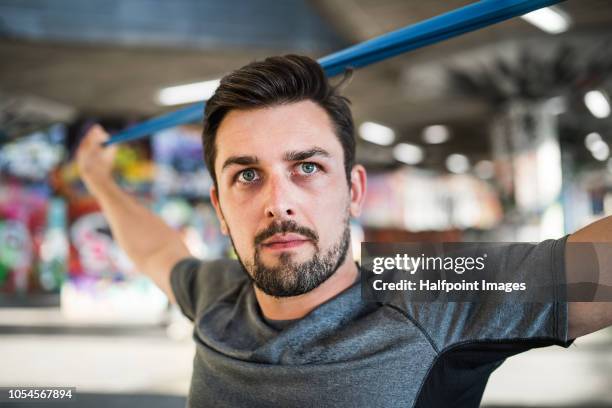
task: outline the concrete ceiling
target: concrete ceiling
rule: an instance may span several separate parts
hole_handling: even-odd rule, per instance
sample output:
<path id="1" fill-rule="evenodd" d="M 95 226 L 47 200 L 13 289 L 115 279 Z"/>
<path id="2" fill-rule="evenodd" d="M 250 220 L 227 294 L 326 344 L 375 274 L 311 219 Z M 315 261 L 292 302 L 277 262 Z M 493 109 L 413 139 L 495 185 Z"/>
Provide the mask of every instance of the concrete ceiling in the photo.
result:
<path id="1" fill-rule="evenodd" d="M 214 10 L 219 18 L 207 18 L 211 30 L 175 28 L 181 35 L 193 38 L 180 47 L 182 37 L 175 32 L 172 43 L 138 40 L 139 31 L 116 37 L 102 33 L 98 39 L 79 40 L 77 31 L 72 30 L 73 38 L 45 38 L 45 26 L 25 19 L 46 7 L 41 0 L 0 0 L 0 84 L 0 93 L 6 95 L 34 95 L 75 108 L 83 115 L 144 117 L 170 110 L 156 104 L 155 95 L 158 89 L 165 86 L 215 78 L 252 60 L 274 54 L 296 52 L 319 57 L 345 45 L 356 43 L 471 3 L 465 0 L 334 0 L 292 1 L 296 6 L 275 14 L 265 12 L 249 20 L 254 11 L 252 6 L 241 13 L 232 14 L 232 2 L 224 2 L 228 8 Z M 453 138 L 442 146 L 428 146 L 426 167 L 438 167 L 449 152 L 464 152 L 476 158 L 488 156 L 487 126 L 494 109 L 486 99 L 458 92 L 448 83 L 447 68 L 459 66 L 469 69 L 479 69 L 488 61 L 504 58 L 513 59 L 517 50 L 530 50 L 537 55 L 566 43 L 581 50 L 612 39 L 612 0 L 568 0 L 560 5 L 574 19 L 571 30 L 561 35 L 551 36 L 517 18 L 388 60 L 358 71 L 345 92 L 352 101 L 356 121 L 373 120 L 393 127 L 402 140 L 420 142 L 420 130 L 428 124 L 443 123 L 451 127 Z M 389 149 L 361 142 L 358 155 L 374 166 L 392 162 Z M 78 10 L 72 20 L 77 21 L 92 11 L 81 3 L 73 1 Z M 53 16 L 61 15 L 63 25 L 71 25 L 70 9 L 54 10 Z M 303 28 L 292 30 L 301 14 L 312 12 Z M 148 8 L 158 0 L 131 0 L 126 3 Z M 174 7 L 195 7 L 190 0 L 171 2 Z M 10 28 L 24 21 L 34 28 L 18 31 Z M 114 13 L 114 18 L 125 27 L 129 22 L 124 15 Z M 118 3 L 91 2 L 107 8 L 119 7 Z M 214 40 L 215 30 L 225 33 L 217 44 Z M 188 13 L 179 13 L 184 20 L 195 13 L 192 8 Z M 250 22 L 250 29 L 231 29 Z M 276 33 L 286 31 L 282 42 Z M 157 11 L 157 17 L 169 10 Z M 248 2 L 238 1 L 244 8 Z M 151 28 L 141 21 L 141 26 Z"/>

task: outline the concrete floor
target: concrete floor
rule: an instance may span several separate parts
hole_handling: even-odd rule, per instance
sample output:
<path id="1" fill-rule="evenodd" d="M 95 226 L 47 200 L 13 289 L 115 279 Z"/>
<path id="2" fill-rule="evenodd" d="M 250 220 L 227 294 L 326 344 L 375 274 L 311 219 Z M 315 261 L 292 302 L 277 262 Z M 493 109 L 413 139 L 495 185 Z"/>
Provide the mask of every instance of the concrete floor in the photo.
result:
<path id="1" fill-rule="evenodd" d="M 612 406 L 612 330 L 609 328 L 578 339 L 567 349 L 555 346 L 532 350 L 510 358 L 497 370 L 492 374 L 483 398 L 483 405 L 533 407 L 591 407 Z"/>
<path id="2" fill-rule="evenodd" d="M 90 408 L 140 408 L 184 408 L 186 404 L 186 398 L 178 396 L 147 394 L 116 394 L 94 393 L 83 393 L 79 392 L 78 399 L 72 402 L 61 403 L 53 403 L 50 407 L 63 408 L 75 408 L 79 407 Z M 42 408 L 46 406 L 38 402 L 20 402 L 18 403 L 8 403 L 0 404 L 4 408 Z"/>

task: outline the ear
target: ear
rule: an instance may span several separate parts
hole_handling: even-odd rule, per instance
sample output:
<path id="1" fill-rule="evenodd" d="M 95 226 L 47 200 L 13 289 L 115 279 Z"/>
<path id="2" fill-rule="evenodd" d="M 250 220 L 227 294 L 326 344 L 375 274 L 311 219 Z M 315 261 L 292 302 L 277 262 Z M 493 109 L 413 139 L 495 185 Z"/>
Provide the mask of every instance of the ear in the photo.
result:
<path id="1" fill-rule="evenodd" d="M 367 176 L 365 168 L 361 165 L 358 164 L 353 166 L 351 173 L 350 205 L 350 215 L 355 218 L 360 216 L 366 193 L 367 183 Z"/>
<path id="2" fill-rule="evenodd" d="M 218 219 L 220 223 L 220 227 L 221 231 L 224 235 L 229 235 L 229 230 L 221 209 L 218 197 L 218 192 L 215 186 L 211 186 L 209 191 L 210 195 L 211 202 L 215 210 Z"/>

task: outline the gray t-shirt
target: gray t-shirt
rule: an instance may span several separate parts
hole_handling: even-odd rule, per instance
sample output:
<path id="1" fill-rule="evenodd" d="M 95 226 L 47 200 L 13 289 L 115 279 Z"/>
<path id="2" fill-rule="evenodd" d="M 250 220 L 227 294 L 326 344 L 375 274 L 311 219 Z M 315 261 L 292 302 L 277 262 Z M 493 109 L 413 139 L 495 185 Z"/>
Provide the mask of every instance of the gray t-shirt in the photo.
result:
<path id="1" fill-rule="evenodd" d="M 567 304 L 558 300 L 550 303 L 412 303 L 396 298 L 384 303 L 362 302 L 359 282 L 318 307 L 302 319 L 276 324 L 263 318 L 248 277 L 237 262 L 225 260 L 205 262 L 189 258 L 178 263 L 171 272 L 172 288 L 182 312 L 194 322 L 195 355 L 188 407 L 405 407 L 478 406 L 490 374 L 508 357 L 535 347 L 554 345 L 569 346 L 567 315 Z M 520 271 L 522 276 L 563 283 L 565 238 L 534 244 L 520 244 L 495 256 L 500 267 Z"/>

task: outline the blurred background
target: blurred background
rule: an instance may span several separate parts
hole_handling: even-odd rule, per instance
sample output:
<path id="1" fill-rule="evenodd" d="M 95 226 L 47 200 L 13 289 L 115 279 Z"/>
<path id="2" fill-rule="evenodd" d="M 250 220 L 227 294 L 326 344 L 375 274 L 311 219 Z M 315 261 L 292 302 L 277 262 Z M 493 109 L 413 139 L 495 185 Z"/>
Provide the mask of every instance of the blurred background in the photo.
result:
<path id="1" fill-rule="evenodd" d="M 76 386 L 81 406 L 183 406 L 188 389 L 193 353 L 190 325 L 147 278 L 139 274 L 115 242 L 100 209 L 80 181 L 72 156 L 87 126 L 97 121 L 112 132 L 211 95 L 222 75 L 253 60 L 284 53 L 299 53 L 318 58 L 337 50 L 471 3 L 465 0 L 229 0 L 105 0 L 0 0 L 0 356 L 0 386 Z M 557 5 L 388 60 L 356 72 L 345 93 L 351 100 L 358 133 L 358 160 L 369 170 L 369 192 L 363 216 L 352 224 L 354 245 L 362 241 L 536 241 L 561 237 L 612 212 L 612 179 L 610 97 L 612 93 L 612 2 L 605 0 L 569 0 Z M 207 260 L 231 255 L 230 243 L 220 235 L 207 192 L 211 182 L 202 161 L 201 125 L 196 123 L 162 131 L 142 141 L 121 145 L 115 170 L 121 184 L 180 231 L 193 255 Z M 569 350 L 553 347 L 530 351 L 507 361 L 492 377 L 483 400 L 483 406 L 612 406 L 612 332 L 605 330 L 577 340 Z"/>

